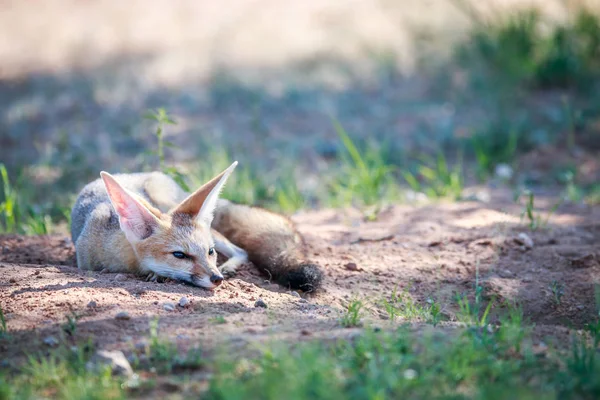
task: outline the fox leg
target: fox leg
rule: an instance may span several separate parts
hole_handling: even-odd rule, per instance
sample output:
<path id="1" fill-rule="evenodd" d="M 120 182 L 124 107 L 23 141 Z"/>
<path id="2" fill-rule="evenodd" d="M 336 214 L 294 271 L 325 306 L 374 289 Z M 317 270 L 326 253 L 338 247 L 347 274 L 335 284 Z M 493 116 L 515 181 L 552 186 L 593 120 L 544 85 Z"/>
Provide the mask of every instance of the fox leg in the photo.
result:
<path id="1" fill-rule="evenodd" d="M 212 228 L 212 233 L 215 245 L 215 250 L 219 253 L 228 258 L 228 260 L 219 267 L 220 272 L 226 277 L 230 277 L 234 276 L 238 267 L 248 261 L 248 256 L 246 251 L 230 242 L 228 239 Z"/>

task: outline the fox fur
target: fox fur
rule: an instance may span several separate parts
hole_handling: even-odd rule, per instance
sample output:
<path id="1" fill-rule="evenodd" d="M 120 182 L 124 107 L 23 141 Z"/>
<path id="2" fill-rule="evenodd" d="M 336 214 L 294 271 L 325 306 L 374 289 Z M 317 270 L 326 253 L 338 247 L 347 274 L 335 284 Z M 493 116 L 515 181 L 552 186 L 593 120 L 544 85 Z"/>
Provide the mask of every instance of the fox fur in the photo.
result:
<path id="1" fill-rule="evenodd" d="M 291 221 L 283 216 L 257 207 L 242 205 L 217 198 L 228 177 L 236 166 L 237 162 L 190 195 L 186 193 L 172 178 L 160 172 L 109 175 L 103 171 L 101 178 L 90 183 L 82 189 L 72 209 L 71 235 L 76 248 L 77 265 L 81 269 L 134 273 L 155 280 L 160 277 L 182 280 L 204 288 L 213 289 L 221 283 L 224 277 L 234 275 L 238 266 L 250 261 L 270 277 L 286 287 L 308 291 L 318 290 L 324 275 L 319 267 L 305 260 L 303 240 Z M 217 252 L 229 260 L 220 266 L 216 266 Z"/>

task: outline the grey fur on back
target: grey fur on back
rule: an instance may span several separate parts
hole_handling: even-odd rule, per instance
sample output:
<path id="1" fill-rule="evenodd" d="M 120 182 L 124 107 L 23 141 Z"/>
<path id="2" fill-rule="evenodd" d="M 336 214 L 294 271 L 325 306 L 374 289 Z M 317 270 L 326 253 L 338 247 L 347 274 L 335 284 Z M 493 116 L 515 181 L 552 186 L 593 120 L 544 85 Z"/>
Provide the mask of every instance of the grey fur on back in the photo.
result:
<path id="1" fill-rule="evenodd" d="M 73 244 L 77 242 L 85 226 L 87 219 L 94 215 L 105 215 L 105 227 L 107 231 L 120 229 L 117 215 L 111 203 L 102 179 L 99 178 L 83 187 L 72 209 L 71 216 L 71 232 Z M 113 175 L 122 186 L 140 196 L 162 211 L 166 211 L 174 205 L 185 196 L 185 192 L 168 176 L 160 172 L 117 174 Z M 104 212 L 99 213 L 102 208 Z"/>

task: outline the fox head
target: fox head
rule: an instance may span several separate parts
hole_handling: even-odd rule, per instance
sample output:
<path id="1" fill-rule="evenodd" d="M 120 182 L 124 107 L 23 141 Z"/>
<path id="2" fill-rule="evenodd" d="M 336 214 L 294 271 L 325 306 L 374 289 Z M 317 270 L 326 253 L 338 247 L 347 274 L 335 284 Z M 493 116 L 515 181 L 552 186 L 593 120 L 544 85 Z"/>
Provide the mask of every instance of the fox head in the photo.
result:
<path id="1" fill-rule="evenodd" d="M 211 232 L 211 225 L 219 194 L 229 176 L 237 165 L 237 160 L 231 166 L 208 182 L 167 213 L 163 213 L 134 193 L 124 188 L 108 173 L 100 172 L 111 202 L 119 218 L 120 227 L 133 248 L 142 272 L 154 273 L 159 276 L 186 281 L 197 286 L 214 290 L 223 280 L 223 276 L 216 267 L 217 257 Z"/>

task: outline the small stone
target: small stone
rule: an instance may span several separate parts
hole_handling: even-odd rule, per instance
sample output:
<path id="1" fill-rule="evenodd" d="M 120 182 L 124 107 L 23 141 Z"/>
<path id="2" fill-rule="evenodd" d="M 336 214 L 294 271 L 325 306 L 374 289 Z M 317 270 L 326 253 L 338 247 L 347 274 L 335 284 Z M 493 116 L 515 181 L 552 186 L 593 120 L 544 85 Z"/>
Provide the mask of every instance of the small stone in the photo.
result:
<path id="1" fill-rule="evenodd" d="M 170 312 L 175 310 L 175 305 L 172 303 L 165 303 L 163 306 L 164 310 Z"/>
<path id="2" fill-rule="evenodd" d="M 143 341 L 142 341 L 135 344 L 135 349 L 138 351 L 145 351 L 147 347 L 147 343 Z"/>
<path id="3" fill-rule="evenodd" d="M 359 271 L 359 269 L 356 263 L 352 262 L 348 262 L 350 263 L 345 264 L 344 268 L 350 271 Z"/>
<path id="4" fill-rule="evenodd" d="M 406 369 L 403 374 L 404 378 L 408 380 L 412 380 L 416 378 L 418 374 L 417 373 L 415 370 L 411 369 Z"/>
<path id="5" fill-rule="evenodd" d="M 491 195 L 489 191 L 485 189 L 481 190 L 481 189 L 466 188 L 461 194 L 462 199 L 466 201 L 472 201 L 484 203 L 489 203 L 491 200 Z"/>
<path id="6" fill-rule="evenodd" d="M 59 341 L 53 336 L 49 336 L 43 339 L 44 344 L 49 345 L 47 346 L 53 347 L 57 346 L 59 343 Z"/>
<path id="7" fill-rule="evenodd" d="M 380 313 L 379 315 L 380 319 L 384 320 L 388 320 L 390 319 L 389 315 L 384 313 Z"/>
<path id="8" fill-rule="evenodd" d="M 116 274 L 114 278 L 115 281 L 126 281 L 128 279 L 126 275 L 124 274 Z"/>
<path id="9" fill-rule="evenodd" d="M 92 368 L 101 365 L 109 365 L 114 375 L 122 375 L 129 376 L 133 375 L 133 371 L 131 366 L 129 362 L 121 351 L 113 351 L 99 350 L 92 358 L 91 362 L 92 364 Z"/>
<path id="10" fill-rule="evenodd" d="M 575 268 L 588 268 L 595 267 L 600 265 L 600 260 L 598 260 L 595 254 L 591 253 L 584 256 L 573 259 L 570 260 L 571 266 Z"/>
<path id="11" fill-rule="evenodd" d="M 115 319 L 120 320 L 130 320 L 131 318 L 129 314 L 127 312 L 123 311 L 121 312 L 120 312 L 115 315 Z"/>
<path id="12" fill-rule="evenodd" d="M 308 303 L 308 300 L 307 300 L 303 298 L 302 298 L 298 301 L 301 303 Z"/>
<path id="13" fill-rule="evenodd" d="M 267 308 L 267 304 L 260 298 L 255 302 L 255 307 Z"/>
<path id="14" fill-rule="evenodd" d="M 497 164 L 495 168 L 495 176 L 502 180 L 510 180 L 513 176 L 513 169 L 510 165 L 503 163 L 499 164 Z"/>
<path id="15" fill-rule="evenodd" d="M 300 298 L 301 297 L 299 293 L 295 291 L 290 291 L 289 294 L 294 297 Z"/>
<path id="16" fill-rule="evenodd" d="M 186 307 L 189 305 L 189 301 L 186 297 L 182 297 L 179 301 L 178 303 L 179 307 L 185 308 Z"/>
<path id="17" fill-rule="evenodd" d="M 532 239 L 525 233 L 521 231 L 514 239 L 514 241 L 518 244 L 522 245 L 527 249 L 531 249 L 534 247 L 534 243 Z"/>
<path id="18" fill-rule="evenodd" d="M 499 271 L 498 274 L 501 278 L 511 278 L 513 275 L 511 271 L 507 269 L 501 271 Z"/>
<path id="19" fill-rule="evenodd" d="M 97 305 L 96 301 L 90 301 L 87 305 L 88 308 L 93 308 L 97 307 Z"/>
<path id="20" fill-rule="evenodd" d="M 16 283 L 16 280 L 14 278 L 10 278 L 9 281 L 9 283 Z"/>

